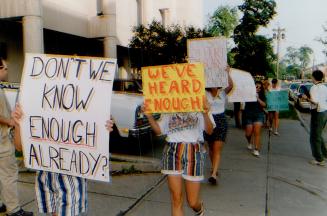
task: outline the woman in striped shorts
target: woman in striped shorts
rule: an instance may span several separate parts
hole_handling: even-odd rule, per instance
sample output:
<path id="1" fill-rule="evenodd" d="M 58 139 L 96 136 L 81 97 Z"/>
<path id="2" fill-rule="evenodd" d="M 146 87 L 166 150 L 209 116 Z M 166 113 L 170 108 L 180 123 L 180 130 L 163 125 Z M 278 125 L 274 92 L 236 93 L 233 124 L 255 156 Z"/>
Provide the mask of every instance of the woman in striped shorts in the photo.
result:
<path id="1" fill-rule="evenodd" d="M 208 115 L 208 109 L 206 103 L 205 104 L 204 113 L 181 113 L 163 114 L 159 122 L 156 122 L 151 114 L 145 114 L 147 117 L 155 134 L 160 135 L 167 135 L 166 141 L 167 142 L 164 148 L 162 160 L 163 165 L 162 169 L 162 173 L 168 175 L 168 184 L 171 196 L 172 206 L 172 216 L 183 215 L 183 191 L 182 193 L 183 178 L 185 181 L 185 186 L 188 204 L 194 211 L 196 215 L 203 215 L 204 210 L 202 202 L 200 198 L 200 182 L 204 179 L 203 172 L 203 167 L 204 163 L 203 158 L 203 131 L 206 131 L 206 133 L 211 134 L 213 129 L 213 125 Z M 146 106 L 142 108 L 146 111 Z"/>

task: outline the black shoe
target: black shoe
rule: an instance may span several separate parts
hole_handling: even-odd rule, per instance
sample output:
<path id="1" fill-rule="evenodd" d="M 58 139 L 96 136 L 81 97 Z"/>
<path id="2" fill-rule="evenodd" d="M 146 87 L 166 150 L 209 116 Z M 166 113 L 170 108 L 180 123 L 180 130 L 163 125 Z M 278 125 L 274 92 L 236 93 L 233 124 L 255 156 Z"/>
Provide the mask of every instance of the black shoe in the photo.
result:
<path id="1" fill-rule="evenodd" d="M 208 182 L 213 185 L 217 185 L 217 179 L 212 176 L 208 178 Z"/>
<path id="2" fill-rule="evenodd" d="M 33 213 L 31 212 L 23 211 L 25 210 L 21 209 L 15 213 L 9 214 L 6 215 L 8 216 L 33 216 Z"/>
<path id="3" fill-rule="evenodd" d="M 5 213 L 7 210 L 5 205 L 3 203 L 0 207 L 0 213 Z"/>

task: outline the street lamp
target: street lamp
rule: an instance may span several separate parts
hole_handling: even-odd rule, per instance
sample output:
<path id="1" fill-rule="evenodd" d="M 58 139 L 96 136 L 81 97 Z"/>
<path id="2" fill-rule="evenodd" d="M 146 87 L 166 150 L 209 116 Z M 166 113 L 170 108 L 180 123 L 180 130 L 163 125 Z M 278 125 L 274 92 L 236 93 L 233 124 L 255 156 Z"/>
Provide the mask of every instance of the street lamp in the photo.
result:
<path id="1" fill-rule="evenodd" d="M 278 80 L 279 76 L 279 67 L 280 51 L 280 41 L 284 39 L 285 39 L 285 34 L 284 32 L 286 31 L 284 27 L 283 29 L 279 27 L 277 29 L 273 29 L 273 39 L 276 40 L 277 40 L 277 55 L 276 72 L 276 77 Z"/>

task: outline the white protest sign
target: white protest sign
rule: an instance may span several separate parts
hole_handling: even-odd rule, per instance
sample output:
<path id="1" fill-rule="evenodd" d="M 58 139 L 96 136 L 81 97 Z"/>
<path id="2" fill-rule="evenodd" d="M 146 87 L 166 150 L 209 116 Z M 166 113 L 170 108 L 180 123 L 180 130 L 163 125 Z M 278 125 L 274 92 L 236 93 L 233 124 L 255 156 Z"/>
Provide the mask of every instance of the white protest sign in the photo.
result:
<path id="1" fill-rule="evenodd" d="M 36 54 L 26 54 L 19 99 L 24 113 L 21 130 L 25 166 L 28 168 L 66 174 L 101 181 L 110 181 L 109 170 L 109 133 L 105 127 L 106 120 L 110 118 L 110 107 L 113 81 L 116 67 L 116 60 L 114 59 Z"/>
<path id="2" fill-rule="evenodd" d="M 205 68 L 206 82 L 206 87 L 228 87 L 228 75 L 226 71 L 227 63 L 227 42 L 226 38 L 220 37 L 210 38 L 192 39 L 187 41 L 188 52 L 188 56 L 189 62 L 198 62 L 203 63 Z"/>
<path id="3" fill-rule="evenodd" d="M 256 89 L 254 80 L 250 73 L 240 70 L 232 68 L 231 67 L 230 75 L 233 82 L 233 87 L 232 91 L 228 94 L 228 101 L 231 102 L 247 102 L 256 101 Z"/>

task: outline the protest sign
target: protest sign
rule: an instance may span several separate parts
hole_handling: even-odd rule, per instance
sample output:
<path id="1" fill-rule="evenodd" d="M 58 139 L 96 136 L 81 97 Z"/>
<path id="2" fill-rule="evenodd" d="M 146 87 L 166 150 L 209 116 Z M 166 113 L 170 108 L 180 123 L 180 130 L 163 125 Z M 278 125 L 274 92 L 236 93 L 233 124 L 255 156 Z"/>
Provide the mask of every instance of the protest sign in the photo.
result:
<path id="1" fill-rule="evenodd" d="M 39 54 L 26 54 L 19 99 L 24 115 L 21 126 L 21 136 L 22 140 L 25 166 L 28 168 L 66 174 L 101 181 L 109 182 L 109 133 L 105 127 L 106 120 L 110 118 L 110 109 L 112 88 L 116 65 L 116 59 L 80 57 L 74 56 L 59 56 Z"/>
<path id="2" fill-rule="evenodd" d="M 205 72 L 206 83 L 206 87 L 228 87 L 228 75 L 226 71 L 227 63 L 227 42 L 226 38 L 220 37 L 221 38 L 215 37 L 217 38 L 210 38 L 192 39 L 187 41 L 188 52 L 188 56 L 189 62 L 200 62 L 204 64 Z"/>
<path id="3" fill-rule="evenodd" d="M 267 110 L 270 111 L 285 111 L 289 110 L 288 93 L 288 91 L 286 90 L 281 90 L 279 91 L 269 91 L 266 96 L 267 98 Z"/>
<path id="4" fill-rule="evenodd" d="M 203 111 L 203 99 L 205 94 L 204 71 L 203 65 L 199 63 L 192 63 L 190 64 L 179 64 L 159 66 L 147 67 L 142 68 L 142 75 L 143 91 L 145 99 L 144 101 L 147 113 L 161 113 L 184 112 L 192 112 Z"/>
<path id="5" fill-rule="evenodd" d="M 228 101 L 231 102 L 248 102 L 255 101 L 257 100 L 256 95 L 256 89 L 254 80 L 250 73 L 240 70 L 232 68 L 231 67 L 230 75 L 233 82 L 233 87 L 232 91 L 228 94 Z"/>

